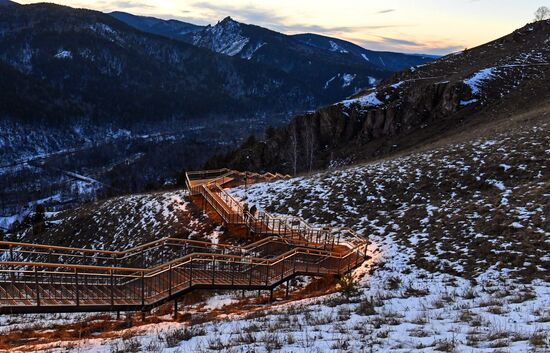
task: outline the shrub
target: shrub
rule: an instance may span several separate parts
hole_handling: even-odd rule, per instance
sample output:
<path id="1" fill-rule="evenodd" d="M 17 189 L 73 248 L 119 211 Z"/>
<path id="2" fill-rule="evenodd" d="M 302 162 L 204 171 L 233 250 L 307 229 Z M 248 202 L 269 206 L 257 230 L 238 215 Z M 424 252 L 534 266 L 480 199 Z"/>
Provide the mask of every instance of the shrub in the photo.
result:
<path id="1" fill-rule="evenodd" d="M 341 295 L 347 298 L 355 297 L 359 294 L 359 290 L 357 284 L 357 282 L 349 272 L 348 274 L 346 274 L 341 278 L 339 282 L 339 286 L 338 290 Z"/>
<path id="2" fill-rule="evenodd" d="M 122 341 L 118 343 L 113 346 L 111 346 L 111 352 L 114 353 L 138 353 L 142 351 L 141 343 L 135 338 L 130 338 L 126 339 L 122 339 Z"/>
<path id="3" fill-rule="evenodd" d="M 374 315 L 376 314 L 375 307 L 372 301 L 367 298 L 366 298 L 357 306 L 356 310 L 356 314 L 366 316 L 370 315 Z"/>
<path id="4" fill-rule="evenodd" d="M 401 284 L 401 279 L 397 277 L 390 277 L 386 282 L 387 289 L 392 290 L 398 290 Z"/>
<path id="5" fill-rule="evenodd" d="M 531 346 L 536 347 L 544 347 L 548 346 L 547 342 L 547 335 L 543 332 L 536 332 L 529 338 L 529 342 Z"/>
<path id="6" fill-rule="evenodd" d="M 186 328 L 169 332 L 164 337 L 167 347 L 171 348 L 176 346 L 182 341 L 187 341 L 196 336 L 204 336 L 206 333 L 204 329 L 194 327 L 190 328 Z"/>

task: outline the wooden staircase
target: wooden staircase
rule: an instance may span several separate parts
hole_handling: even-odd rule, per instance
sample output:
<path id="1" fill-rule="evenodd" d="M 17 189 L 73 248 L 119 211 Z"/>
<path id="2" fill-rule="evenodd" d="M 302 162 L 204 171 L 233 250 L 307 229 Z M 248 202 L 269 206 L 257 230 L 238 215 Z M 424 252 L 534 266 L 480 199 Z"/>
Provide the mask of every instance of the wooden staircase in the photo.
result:
<path id="1" fill-rule="evenodd" d="M 225 169 L 223 170 L 188 173 L 187 182 L 191 197 L 200 198 L 217 212 L 224 223 L 244 227 L 259 240 L 244 246 L 236 246 L 181 239 L 165 238 L 124 251 L 107 251 L 10 242 L 0 242 L 0 313 L 78 312 L 140 310 L 145 311 L 181 296 L 194 289 L 229 289 L 270 290 L 296 276 L 305 275 L 340 275 L 359 265 L 366 257 L 367 240 L 358 236 L 349 229 L 314 228 L 298 217 L 276 217 L 264 212 L 253 214 L 244 211 L 242 205 L 224 189 L 245 183 L 286 179 L 290 176 L 274 174 L 243 173 Z"/>

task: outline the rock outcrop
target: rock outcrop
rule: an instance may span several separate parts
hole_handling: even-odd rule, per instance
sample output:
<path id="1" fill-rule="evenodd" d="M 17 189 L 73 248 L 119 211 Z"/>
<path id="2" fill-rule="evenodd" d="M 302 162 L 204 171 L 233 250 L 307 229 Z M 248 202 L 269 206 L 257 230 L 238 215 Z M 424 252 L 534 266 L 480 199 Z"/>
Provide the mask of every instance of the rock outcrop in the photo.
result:
<path id="1" fill-rule="evenodd" d="M 432 141 L 461 131 L 473 123 L 490 122 L 516 112 L 521 113 L 521 106 L 538 104 L 549 99 L 548 78 L 550 74 L 550 22 L 542 21 L 527 26 L 505 37 L 479 47 L 450 55 L 430 63 L 418 66 L 396 74 L 376 87 L 361 92 L 350 99 L 295 118 L 286 127 L 277 130 L 269 129 L 262 140 L 251 138 L 238 149 L 224 156 L 217 157 L 208 162 L 208 167 L 224 166 L 257 171 L 271 170 L 295 174 L 378 158 Z"/>

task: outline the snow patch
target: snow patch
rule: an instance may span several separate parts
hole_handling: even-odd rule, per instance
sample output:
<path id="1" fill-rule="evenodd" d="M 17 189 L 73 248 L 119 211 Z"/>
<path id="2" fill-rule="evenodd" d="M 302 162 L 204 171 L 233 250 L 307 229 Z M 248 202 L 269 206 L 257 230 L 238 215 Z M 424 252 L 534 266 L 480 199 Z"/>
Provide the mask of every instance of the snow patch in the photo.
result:
<path id="1" fill-rule="evenodd" d="M 397 89 L 398 88 L 405 83 L 405 81 L 401 81 L 399 82 L 391 85 L 391 86 L 393 89 Z"/>
<path id="2" fill-rule="evenodd" d="M 326 82 L 324 86 L 324 89 L 328 89 L 329 86 L 331 82 L 333 82 L 337 77 L 338 79 L 339 75 L 335 75 L 337 76 L 334 76 L 328 80 Z"/>
<path id="3" fill-rule="evenodd" d="M 58 59 L 62 59 L 69 60 L 73 58 L 71 51 L 66 50 L 62 49 L 58 51 L 58 53 L 53 56 Z"/>
<path id="4" fill-rule="evenodd" d="M 475 99 L 465 100 L 467 101 L 463 100 L 460 101 L 460 105 L 463 106 L 474 104 L 478 102 L 478 99 L 477 98 L 473 98 Z"/>
<path id="5" fill-rule="evenodd" d="M 348 53 L 348 51 L 333 41 L 330 41 L 330 48 L 329 50 L 333 52 L 346 53 Z"/>
<path id="6" fill-rule="evenodd" d="M 477 95 L 480 93 L 480 89 L 483 82 L 487 81 L 493 78 L 497 68 L 491 67 L 493 68 L 487 68 L 479 71 L 469 78 L 463 81 L 464 83 L 470 87 L 472 94 Z"/>
<path id="7" fill-rule="evenodd" d="M 338 104 L 343 104 L 344 106 L 348 108 L 353 105 L 357 104 L 363 107 L 372 107 L 380 105 L 384 103 L 378 99 L 377 96 L 377 92 L 373 92 L 369 94 L 358 98 L 343 101 Z"/>
<path id="8" fill-rule="evenodd" d="M 350 86 L 350 85 L 357 75 L 355 74 L 350 74 L 344 73 L 342 77 L 343 83 L 342 87 L 344 88 Z"/>

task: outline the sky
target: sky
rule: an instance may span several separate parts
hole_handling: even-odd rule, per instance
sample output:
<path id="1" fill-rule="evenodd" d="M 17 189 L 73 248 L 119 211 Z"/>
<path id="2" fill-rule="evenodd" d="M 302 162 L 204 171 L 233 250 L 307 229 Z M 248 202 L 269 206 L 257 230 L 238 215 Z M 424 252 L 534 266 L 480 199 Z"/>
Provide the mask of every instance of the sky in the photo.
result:
<path id="1" fill-rule="evenodd" d="M 240 22 L 255 24 L 288 34 L 310 32 L 349 40 L 368 49 L 431 54 L 439 55 L 477 46 L 507 34 L 531 21 L 538 6 L 550 6 L 550 0 L 337 0 L 189 0 L 46 0 L 51 2 L 76 7 L 88 8 L 106 12 L 115 11 L 124 11 L 136 14 L 175 19 L 202 25 L 214 24 L 228 15 Z M 24 4 L 38 2 L 33 0 L 14 0 Z"/>

